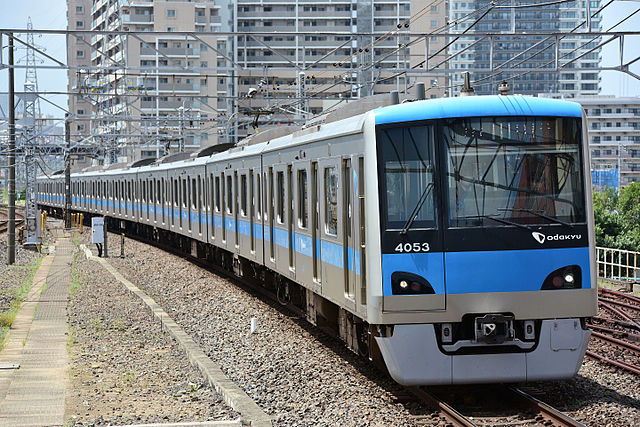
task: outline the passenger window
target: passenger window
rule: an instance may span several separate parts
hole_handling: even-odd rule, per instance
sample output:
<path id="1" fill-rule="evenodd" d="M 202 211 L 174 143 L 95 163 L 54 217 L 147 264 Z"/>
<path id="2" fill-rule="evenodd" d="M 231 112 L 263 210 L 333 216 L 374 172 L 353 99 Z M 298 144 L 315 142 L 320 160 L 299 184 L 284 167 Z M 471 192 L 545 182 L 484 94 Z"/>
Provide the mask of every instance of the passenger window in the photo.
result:
<path id="1" fill-rule="evenodd" d="M 241 212 L 242 216 L 247 216 L 247 175 L 241 175 L 241 190 L 240 188 L 241 195 L 240 199 L 241 205 Z"/>
<path id="2" fill-rule="evenodd" d="M 298 173 L 298 224 L 300 228 L 307 228 L 308 218 L 308 201 L 307 178 L 307 170 L 299 170 Z"/>
<path id="3" fill-rule="evenodd" d="M 215 208 L 217 212 L 220 212 L 220 200 L 220 178 L 216 176 L 215 181 Z"/>
<path id="4" fill-rule="evenodd" d="M 198 201 L 197 192 L 197 183 L 196 179 L 191 179 L 191 204 L 192 210 L 196 210 L 197 208 L 197 199 Z"/>
<path id="5" fill-rule="evenodd" d="M 187 180 L 186 178 L 181 180 L 182 182 L 182 206 L 183 208 L 187 208 L 187 196 L 188 198 L 187 189 Z"/>
<path id="6" fill-rule="evenodd" d="M 233 184 L 231 175 L 230 174 L 227 178 L 226 186 L 227 190 L 227 212 L 231 214 L 233 213 L 233 203 L 232 184 Z"/>
<path id="7" fill-rule="evenodd" d="M 284 201 L 285 197 L 284 180 L 284 172 L 276 172 L 276 180 L 277 202 L 277 222 L 283 224 L 284 222 L 284 212 L 285 206 L 284 208 L 285 203 Z"/>
<path id="8" fill-rule="evenodd" d="M 256 206 L 257 218 L 260 219 L 261 215 L 261 188 L 260 184 L 261 180 L 259 172 L 256 176 Z"/>
<path id="9" fill-rule="evenodd" d="M 174 206 L 177 207 L 178 207 L 179 203 L 179 194 L 178 190 L 179 190 L 178 184 L 178 180 L 172 178 L 173 184 L 173 196 Z"/>
<path id="10" fill-rule="evenodd" d="M 335 167 L 329 167 L 324 170 L 325 186 L 325 233 L 329 235 L 337 236 L 337 223 L 338 215 L 337 211 L 338 191 L 338 179 L 339 179 L 337 171 Z"/>

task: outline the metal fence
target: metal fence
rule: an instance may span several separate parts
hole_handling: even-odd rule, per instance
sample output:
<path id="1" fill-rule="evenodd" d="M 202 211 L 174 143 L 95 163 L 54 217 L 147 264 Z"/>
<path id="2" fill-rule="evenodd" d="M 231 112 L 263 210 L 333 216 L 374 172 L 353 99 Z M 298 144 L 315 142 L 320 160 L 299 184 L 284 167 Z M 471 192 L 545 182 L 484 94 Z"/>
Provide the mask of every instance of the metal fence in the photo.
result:
<path id="1" fill-rule="evenodd" d="M 598 278 L 601 279 L 622 282 L 634 282 L 639 281 L 639 277 L 640 252 L 600 247 L 596 247 L 597 261 L 597 266 Z"/>

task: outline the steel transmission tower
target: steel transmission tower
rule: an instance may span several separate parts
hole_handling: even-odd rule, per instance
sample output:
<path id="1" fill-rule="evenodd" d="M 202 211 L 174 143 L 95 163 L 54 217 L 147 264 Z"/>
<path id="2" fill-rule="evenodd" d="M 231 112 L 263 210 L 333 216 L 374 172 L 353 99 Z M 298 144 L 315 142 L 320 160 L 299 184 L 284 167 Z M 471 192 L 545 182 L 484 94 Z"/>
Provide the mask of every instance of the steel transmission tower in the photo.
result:
<path id="1" fill-rule="evenodd" d="M 27 26 L 27 40 L 26 63 L 23 104 L 24 108 L 23 125 L 23 145 L 25 156 L 26 192 L 25 190 L 26 222 L 25 233 L 26 245 L 35 245 L 39 243 L 37 219 L 38 218 L 36 196 L 37 163 L 34 156 L 41 140 L 42 132 L 41 115 L 38 91 L 37 75 L 33 33 L 29 31 L 33 29 L 31 18 L 29 16 Z"/>

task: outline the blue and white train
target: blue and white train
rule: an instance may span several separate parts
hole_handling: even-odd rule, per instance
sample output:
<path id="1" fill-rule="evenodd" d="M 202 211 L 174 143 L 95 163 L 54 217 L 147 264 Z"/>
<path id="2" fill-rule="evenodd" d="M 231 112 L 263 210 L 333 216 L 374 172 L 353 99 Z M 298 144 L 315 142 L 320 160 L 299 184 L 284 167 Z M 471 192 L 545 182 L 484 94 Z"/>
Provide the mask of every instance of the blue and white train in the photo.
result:
<path id="1" fill-rule="evenodd" d="M 596 277 L 594 263 L 594 234 L 586 127 L 581 105 L 564 101 L 517 96 L 474 96 L 411 102 L 383 107 L 337 121 L 317 121 L 280 138 L 261 133 L 226 151 L 175 161 L 162 160 L 145 166 L 132 165 L 72 174 L 72 210 L 106 216 L 113 227 L 175 245 L 274 290 L 281 301 L 297 305 L 312 323 L 332 330 L 353 350 L 384 361 L 392 377 L 400 383 L 410 385 L 531 381 L 572 377 L 580 367 L 590 335 L 584 320 L 596 313 Z M 63 177 L 38 178 L 39 205 L 50 210 L 63 208 Z"/>

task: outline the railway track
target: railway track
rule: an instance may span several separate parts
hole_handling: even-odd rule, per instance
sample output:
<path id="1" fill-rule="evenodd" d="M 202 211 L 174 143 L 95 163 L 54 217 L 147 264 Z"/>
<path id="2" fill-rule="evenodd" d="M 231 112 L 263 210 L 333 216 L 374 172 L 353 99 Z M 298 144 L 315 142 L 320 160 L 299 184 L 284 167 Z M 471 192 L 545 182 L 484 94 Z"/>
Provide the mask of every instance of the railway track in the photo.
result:
<path id="1" fill-rule="evenodd" d="M 407 390 L 426 406 L 437 412 L 451 425 L 458 427 L 469 427 L 491 425 L 519 424 L 526 423 L 571 427 L 583 426 L 583 424 L 536 398 L 522 388 L 504 385 L 491 385 L 493 386 L 459 387 L 455 389 L 414 387 Z"/>
<path id="2" fill-rule="evenodd" d="M 600 311 L 598 316 L 592 318 L 589 326 L 592 330 L 592 341 L 586 355 L 591 358 L 605 364 L 636 375 L 640 375 L 640 330 L 640 297 L 622 292 L 604 288 L 598 289 Z"/>
<path id="3" fill-rule="evenodd" d="M 0 233 L 6 232 L 8 228 L 8 209 L 7 205 L 3 204 L 0 207 Z M 16 227 L 18 227 L 24 223 L 24 219 L 25 215 L 24 211 L 24 207 L 20 207 L 16 206 Z"/>

